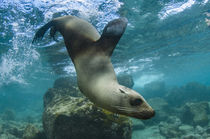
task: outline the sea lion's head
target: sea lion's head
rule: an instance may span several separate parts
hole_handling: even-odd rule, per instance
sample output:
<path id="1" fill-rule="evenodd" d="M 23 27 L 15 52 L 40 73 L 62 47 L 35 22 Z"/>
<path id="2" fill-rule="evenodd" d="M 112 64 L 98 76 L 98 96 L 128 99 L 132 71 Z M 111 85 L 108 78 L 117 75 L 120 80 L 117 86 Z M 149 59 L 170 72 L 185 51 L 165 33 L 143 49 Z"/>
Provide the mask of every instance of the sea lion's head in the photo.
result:
<path id="1" fill-rule="evenodd" d="M 119 93 L 121 93 L 121 97 L 120 104 L 119 106 L 115 106 L 116 110 L 120 113 L 125 115 L 140 119 L 147 119 L 151 118 L 155 115 L 155 111 L 152 108 L 145 100 L 140 94 L 133 90 L 124 86 L 120 85 L 118 94 Z"/>

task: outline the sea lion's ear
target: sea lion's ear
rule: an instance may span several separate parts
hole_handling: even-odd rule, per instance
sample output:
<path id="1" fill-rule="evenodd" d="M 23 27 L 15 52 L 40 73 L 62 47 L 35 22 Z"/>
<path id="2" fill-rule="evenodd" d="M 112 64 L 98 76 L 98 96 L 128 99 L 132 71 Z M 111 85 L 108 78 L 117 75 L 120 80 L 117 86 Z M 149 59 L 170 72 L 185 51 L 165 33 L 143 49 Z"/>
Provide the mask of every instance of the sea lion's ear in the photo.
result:
<path id="1" fill-rule="evenodd" d="M 121 18 L 113 20 L 106 25 L 100 38 L 96 43 L 100 43 L 99 44 L 101 48 L 107 55 L 111 56 L 113 51 L 115 48 L 117 44 L 124 32 L 126 28 L 127 24 L 127 22 L 128 22 L 126 18 Z"/>

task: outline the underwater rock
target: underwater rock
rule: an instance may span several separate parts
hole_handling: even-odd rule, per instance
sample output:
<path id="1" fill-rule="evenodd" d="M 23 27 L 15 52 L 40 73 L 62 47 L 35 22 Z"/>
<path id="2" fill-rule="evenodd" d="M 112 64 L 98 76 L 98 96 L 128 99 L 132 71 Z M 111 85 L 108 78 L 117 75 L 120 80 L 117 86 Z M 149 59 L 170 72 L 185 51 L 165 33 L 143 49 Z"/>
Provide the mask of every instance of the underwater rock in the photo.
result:
<path id="1" fill-rule="evenodd" d="M 35 118 L 33 118 L 33 117 L 29 115 L 25 117 L 24 120 L 25 122 L 30 123 L 34 123 L 35 122 Z"/>
<path id="2" fill-rule="evenodd" d="M 23 134 L 24 124 L 13 121 L 6 121 L 0 124 L 2 124 L 2 133 L 7 134 L 9 134 L 15 136 L 17 138 L 21 138 Z"/>
<path id="3" fill-rule="evenodd" d="M 71 96 L 75 97 L 79 97 L 83 96 L 81 92 L 79 90 L 78 85 L 77 87 L 76 77 L 70 76 L 72 77 L 62 77 L 57 79 L 54 83 L 54 84 L 53 88 L 62 90 L 64 94 L 68 94 L 67 93 Z"/>
<path id="4" fill-rule="evenodd" d="M 193 134 L 194 132 L 194 128 L 192 126 L 188 125 L 181 125 L 181 127 L 180 125 L 178 129 L 181 131 L 182 135 Z"/>
<path id="5" fill-rule="evenodd" d="M 139 130 L 134 130 L 132 134 L 132 139 L 166 139 L 165 137 L 161 135 L 159 131 L 159 127 L 156 125 L 152 125 L 154 126 L 147 126 L 146 128 Z"/>
<path id="6" fill-rule="evenodd" d="M 129 88 L 132 88 L 134 86 L 134 82 L 132 76 L 128 74 L 121 74 L 117 76 L 117 79 L 119 83 L 120 84 Z"/>
<path id="7" fill-rule="evenodd" d="M 176 138 L 181 136 L 182 135 L 180 131 L 180 129 L 179 131 L 176 125 L 175 125 L 164 122 L 161 122 L 159 125 L 160 134 L 167 138 Z"/>
<path id="8" fill-rule="evenodd" d="M 22 139 L 46 139 L 45 133 L 41 130 L 32 124 L 29 124 L 25 127 Z"/>
<path id="9" fill-rule="evenodd" d="M 180 106 L 188 102 L 208 101 L 210 100 L 210 89 L 206 86 L 196 82 L 191 82 L 183 86 L 179 87 L 175 87 L 168 91 L 165 97 L 168 103 L 173 106 Z M 177 101 L 178 99 L 178 103 Z"/>
<path id="10" fill-rule="evenodd" d="M 2 120 L 6 120 L 7 121 L 11 120 L 15 120 L 15 112 L 14 111 L 10 109 L 6 109 L 3 114 L 2 116 Z"/>
<path id="11" fill-rule="evenodd" d="M 48 139 L 69 139 L 67 138 L 75 139 L 86 138 L 97 139 L 101 138 L 118 139 L 127 139 L 131 138 L 131 121 L 127 117 L 114 114 L 99 108 L 92 104 L 87 98 L 83 97 L 76 97 L 72 96 L 72 93 L 70 89 L 54 88 L 53 89 L 49 89 L 46 93 L 44 97 L 44 104 L 43 123 L 43 127 L 46 135 Z"/>
<path id="12" fill-rule="evenodd" d="M 144 86 L 144 90 L 143 88 L 142 94 L 147 98 L 161 97 L 165 95 L 166 91 L 165 87 L 165 83 L 164 82 L 156 81 L 154 82 L 149 83 L 145 85 Z"/>
<path id="13" fill-rule="evenodd" d="M 46 137 L 44 137 L 42 132 L 41 129 L 41 123 L 38 123 L 30 124 L 30 126 L 28 126 L 28 123 L 21 121 L 11 121 L 1 120 L 0 118 L 0 139 L 46 139 Z M 25 136 L 30 134 L 33 135 L 34 133 L 34 136 Z M 37 130 L 25 130 L 28 129 L 33 129 L 33 128 Z M 36 132 L 36 136 L 35 134 Z M 29 128 L 30 127 L 32 128 Z"/>
<path id="14" fill-rule="evenodd" d="M 5 133 L 1 134 L 0 135 L 0 139 L 20 139 L 18 138 L 13 135 Z"/>
<path id="15" fill-rule="evenodd" d="M 176 116 L 169 116 L 169 118 L 167 120 L 168 123 L 172 124 L 177 127 L 181 126 L 182 123 L 180 119 Z"/>
<path id="16" fill-rule="evenodd" d="M 155 98 L 149 99 L 148 101 L 154 109 L 158 111 L 161 110 L 167 110 L 168 108 L 168 104 L 164 99 L 157 97 Z"/>
<path id="17" fill-rule="evenodd" d="M 208 117 L 209 110 L 209 106 L 208 102 L 200 102 L 198 103 L 186 103 L 185 106 L 182 107 L 182 119 L 183 123 L 198 125 L 208 125 L 209 120 Z"/>
<path id="18" fill-rule="evenodd" d="M 205 132 L 205 129 L 198 125 L 195 127 L 195 132 L 201 135 Z"/>
<path id="19" fill-rule="evenodd" d="M 38 134 L 39 130 L 34 126 L 32 124 L 28 124 L 25 129 L 23 135 L 23 139 L 35 139 L 36 134 Z"/>
<path id="20" fill-rule="evenodd" d="M 139 119 L 131 118 L 133 124 L 132 127 L 132 131 L 137 130 L 144 129 L 145 127 L 144 123 L 140 120 Z"/>
<path id="21" fill-rule="evenodd" d="M 181 139 L 203 139 L 201 135 L 197 134 L 192 134 L 194 133 L 191 134 L 182 136 Z"/>
<path id="22" fill-rule="evenodd" d="M 208 134 L 210 134 L 210 126 L 207 127 L 205 132 Z"/>
<path id="23" fill-rule="evenodd" d="M 168 104 L 164 99 L 157 97 L 158 98 L 153 98 L 148 100 L 148 102 L 155 111 L 156 112 L 155 116 L 152 120 L 155 122 L 158 122 L 163 120 L 167 120 L 169 118 L 168 114 L 169 110 Z M 148 122 L 150 121 L 143 121 L 147 123 Z"/>
<path id="24" fill-rule="evenodd" d="M 3 133 L 2 124 L 0 124 L 0 135 Z"/>
<path id="25" fill-rule="evenodd" d="M 72 90 L 68 88 L 65 88 L 61 89 L 63 88 L 58 89 L 54 88 L 52 88 L 48 90 L 44 97 L 44 107 L 48 104 L 52 102 L 53 99 L 57 99 L 55 100 L 54 101 L 58 100 L 56 101 L 60 101 L 60 99 L 64 98 L 65 95 L 68 99 L 69 95 L 71 97 L 78 97 L 82 96 L 81 92 L 75 88 L 75 89 Z M 57 92 L 55 93 L 50 93 L 52 92 Z"/>
<path id="26" fill-rule="evenodd" d="M 74 90 L 75 88 L 76 87 L 77 87 L 76 77 L 74 76 L 70 76 L 72 77 L 63 77 L 56 79 L 54 83 L 53 88 L 69 88 Z"/>

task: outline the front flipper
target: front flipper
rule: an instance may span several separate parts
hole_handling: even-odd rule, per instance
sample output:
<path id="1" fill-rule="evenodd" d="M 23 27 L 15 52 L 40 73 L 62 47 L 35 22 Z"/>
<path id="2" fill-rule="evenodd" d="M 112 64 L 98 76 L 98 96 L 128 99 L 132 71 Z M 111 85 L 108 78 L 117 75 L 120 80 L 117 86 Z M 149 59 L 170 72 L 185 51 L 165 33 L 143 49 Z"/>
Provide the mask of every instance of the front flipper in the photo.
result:
<path id="1" fill-rule="evenodd" d="M 126 18 L 120 18 L 118 19 L 112 20 L 112 21 L 108 23 L 104 29 L 100 39 L 97 42 L 103 50 L 107 55 L 111 56 L 113 51 L 115 48 L 117 44 L 124 32 L 126 28 L 127 24 L 127 22 L 128 22 Z"/>

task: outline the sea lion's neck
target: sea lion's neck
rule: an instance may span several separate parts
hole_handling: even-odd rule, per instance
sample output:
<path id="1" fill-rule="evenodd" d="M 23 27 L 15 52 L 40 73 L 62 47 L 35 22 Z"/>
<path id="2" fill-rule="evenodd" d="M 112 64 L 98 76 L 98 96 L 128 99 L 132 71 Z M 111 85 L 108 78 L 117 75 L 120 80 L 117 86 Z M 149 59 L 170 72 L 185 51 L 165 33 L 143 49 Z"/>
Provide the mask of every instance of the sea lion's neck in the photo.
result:
<path id="1" fill-rule="evenodd" d="M 77 57 L 74 59 L 74 63 L 76 70 L 77 74 L 77 78 L 79 87 L 83 94 L 87 96 L 90 99 L 97 104 L 98 102 L 96 101 L 103 102 L 107 102 L 103 100 L 106 99 L 110 99 L 113 97 L 112 94 L 114 91 L 119 85 L 117 81 L 115 73 L 109 57 L 110 56 L 107 56 L 102 53 L 97 53 L 93 51 L 88 51 L 88 53 L 82 54 Z"/>

